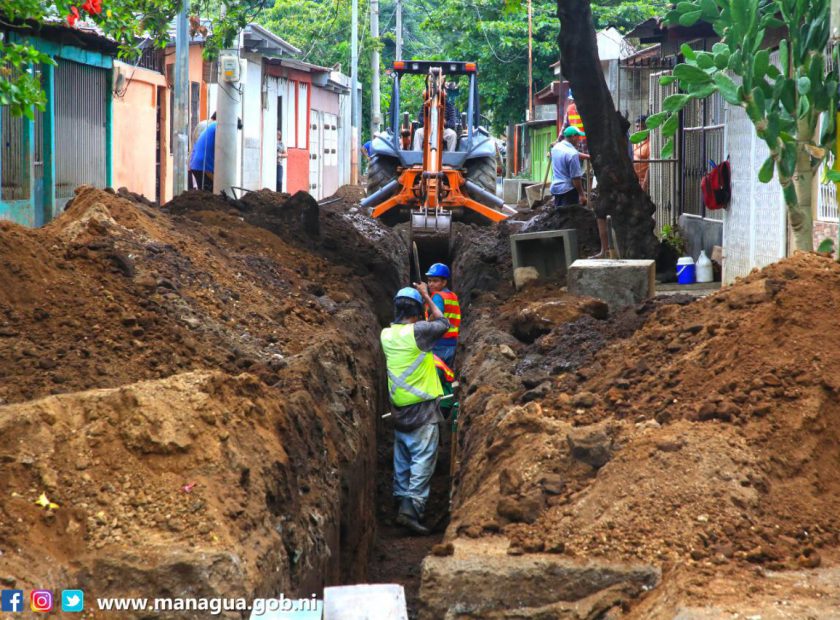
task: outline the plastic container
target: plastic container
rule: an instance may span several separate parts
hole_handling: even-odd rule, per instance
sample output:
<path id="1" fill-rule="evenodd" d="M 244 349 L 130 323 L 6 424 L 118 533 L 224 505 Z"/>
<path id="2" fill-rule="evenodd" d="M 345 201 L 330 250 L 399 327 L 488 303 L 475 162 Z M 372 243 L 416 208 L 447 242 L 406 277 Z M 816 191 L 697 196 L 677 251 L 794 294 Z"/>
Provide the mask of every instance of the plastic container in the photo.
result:
<path id="1" fill-rule="evenodd" d="M 689 257 L 680 257 L 677 262 L 677 276 L 678 284 L 682 285 L 695 283 L 695 266 L 693 258 Z"/>
<path id="2" fill-rule="evenodd" d="M 712 262 L 705 254 L 704 250 L 701 250 L 700 254 L 696 263 L 696 281 L 699 283 L 704 283 L 713 282 L 714 278 Z"/>

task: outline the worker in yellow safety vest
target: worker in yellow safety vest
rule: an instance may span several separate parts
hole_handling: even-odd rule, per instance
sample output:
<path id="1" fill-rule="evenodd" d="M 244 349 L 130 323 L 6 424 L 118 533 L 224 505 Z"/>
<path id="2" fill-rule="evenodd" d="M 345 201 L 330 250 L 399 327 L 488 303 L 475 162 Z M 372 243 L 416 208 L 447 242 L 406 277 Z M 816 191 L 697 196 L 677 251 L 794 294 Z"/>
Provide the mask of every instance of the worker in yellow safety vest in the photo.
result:
<path id="1" fill-rule="evenodd" d="M 429 495 L 432 475 L 436 464 L 439 439 L 439 424 L 442 420 L 439 401 L 443 391 L 432 351 L 436 343 L 450 328 L 450 322 L 430 298 L 428 287 L 424 282 L 399 290 L 394 299 L 394 322 L 381 332 L 381 343 L 386 360 L 389 395 L 395 429 L 394 446 L 394 495 L 399 504 L 396 522 L 419 534 L 429 534 L 429 529 L 421 524 Z M 430 310 L 429 320 L 423 320 L 425 304 Z"/>

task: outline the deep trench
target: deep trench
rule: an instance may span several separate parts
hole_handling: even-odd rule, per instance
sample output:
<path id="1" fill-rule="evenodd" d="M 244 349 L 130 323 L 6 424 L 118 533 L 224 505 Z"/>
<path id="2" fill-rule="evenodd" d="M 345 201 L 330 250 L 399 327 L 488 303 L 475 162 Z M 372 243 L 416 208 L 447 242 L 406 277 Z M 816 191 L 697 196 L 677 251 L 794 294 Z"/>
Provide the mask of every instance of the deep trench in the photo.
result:
<path id="1" fill-rule="evenodd" d="M 424 523 L 432 532 L 427 536 L 414 535 L 395 523 L 396 503 L 392 496 L 394 428 L 390 417 L 382 417 L 381 412 L 377 417 L 376 446 L 377 453 L 376 500 L 376 516 L 377 526 L 374 547 L 370 557 L 367 579 L 371 583 L 398 583 L 404 587 L 409 619 L 418 617 L 420 602 L 419 596 L 422 562 L 434 545 L 440 543 L 449 522 L 449 510 L 451 487 L 451 451 L 453 434 L 451 419 L 441 423 L 438 456 Z M 450 244 L 413 242 L 403 234 L 409 248 L 405 268 L 412 283 L 418 281 L 417 264 L 422 275 L 431 264 L 438 262 L 451 264 L 453 253 Z M 380 382 L 384 395 L 387 382 L 383 363 Z M 415 263 L 412 253 L 412 245 L 418 249 L 419 254 Z M 383 398 L 382 412 L 387 411 L 387 400 Z"/>

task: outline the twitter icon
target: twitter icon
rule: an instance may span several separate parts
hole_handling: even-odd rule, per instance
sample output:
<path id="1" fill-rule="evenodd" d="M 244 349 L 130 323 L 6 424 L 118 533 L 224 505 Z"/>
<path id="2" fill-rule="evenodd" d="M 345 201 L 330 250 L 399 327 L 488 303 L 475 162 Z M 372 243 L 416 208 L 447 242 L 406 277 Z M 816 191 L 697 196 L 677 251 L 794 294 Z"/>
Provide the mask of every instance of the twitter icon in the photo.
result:
<path id="1" fill-rule="evenodd" d="M 84 608 L 84 592 L 81 590 L 62 590 L 61 606 L 63 612 L 82 612 Z"/>

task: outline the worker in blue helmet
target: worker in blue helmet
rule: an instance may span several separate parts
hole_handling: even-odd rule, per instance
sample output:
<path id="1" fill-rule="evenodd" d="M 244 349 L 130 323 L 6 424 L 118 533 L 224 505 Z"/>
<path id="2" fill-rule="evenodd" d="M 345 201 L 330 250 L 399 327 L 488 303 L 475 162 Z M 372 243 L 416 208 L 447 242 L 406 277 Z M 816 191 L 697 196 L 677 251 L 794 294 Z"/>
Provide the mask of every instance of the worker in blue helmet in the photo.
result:
<path id="1" fill-rule="evenodd" d="M 450 322 L 450 327 L 440 340 L 436 344 L 433 351 L 447 366 L 452 367 L 460 331 L 461 317 L 461 311 L 458 296 L 448 288 L 451 277 L 450 269 L 444 263 L 434 263 L 427 272 L 428 285 L 433 302 Z"/>
<path id="2" fill-rule="evenodd" d="M 386 361 L 390 404 L 395 428 L 394 455 L 394 495 L 399 504 L 395 521 L 418 534 L 428 534 L 430 530 L 421 524 L 430 491 L 431 479 L 435 468 L 439 438 L 439 424 L 442 420 L 439 400 L 443 393 L 432 352 L 434 345 L 449 329 L 450 323 L 429 296 L 428 286 L 423 282 L 399 290 L 394 299 L 394 322 L 381 332 L 381 342 Z M 430 309 L 429 317 L 424 321 L 424 306 Z"/>

